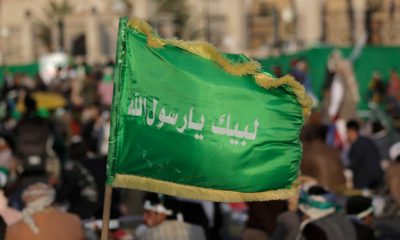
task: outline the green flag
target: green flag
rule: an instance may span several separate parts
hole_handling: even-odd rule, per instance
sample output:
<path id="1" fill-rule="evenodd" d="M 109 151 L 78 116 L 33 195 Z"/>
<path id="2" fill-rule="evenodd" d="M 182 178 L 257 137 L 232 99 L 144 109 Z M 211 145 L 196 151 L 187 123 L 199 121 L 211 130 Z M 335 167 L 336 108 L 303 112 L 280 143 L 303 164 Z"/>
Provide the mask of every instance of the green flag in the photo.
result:
<path id="1" fill-rule="evenodd" d="M 115 187 L 131 188 L 162 193 L 195 199 L 230 202 L 235 201 L 251 201 L 287 198 L 293 194 L 302 153 L 299 135 L 303 122 L 304 115 L 309 112 L 311 103 L 302 86 L 290 77 L 276 79 L 259 69 L 259 64 L 241 55 L 219 54 L 211 44 L 200 42 L 189 42 L 161 39 L 155 35 L 149 25 L 137 19 L 129 20 L 121 18 L 119 30 L 112 110 L 109 152 L 107 171 L 107 183 Z"/>

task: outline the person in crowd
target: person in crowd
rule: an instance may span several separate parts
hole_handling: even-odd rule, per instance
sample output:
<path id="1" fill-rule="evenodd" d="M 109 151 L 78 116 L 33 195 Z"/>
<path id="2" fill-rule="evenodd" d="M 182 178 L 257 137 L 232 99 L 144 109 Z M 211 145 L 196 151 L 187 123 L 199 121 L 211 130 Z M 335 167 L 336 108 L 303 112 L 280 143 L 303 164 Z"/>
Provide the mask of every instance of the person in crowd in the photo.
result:
<path id="1" fill-rule="evenodd" d="M 330 93 L 330 97 L 328 109 L 329 123 L 334 124 L 337 134 L 339 137 L 337 140 L 336 146 L 342 146 L 346 139 L 346 122 L 347 120 L 355 118 L 356 116 L 357 105 L 360 99 L 359 95 L 359 91 L 358 84 L 356 79 L 350 62 L 345 60 L 340 60 L 342 61 L 338 61 L 336 68 L 336 73 L 333 80 Z"/>
<path id="2" fill-rule="evenodd" d="M 22 190 L 32 183 L 41 182 L 47 183 L 51 179 L 48 171 L 48 164 L 51 159 L 50 156 L 49 143 L 51 135 L 51 124 L 48 118 L 43 117 L 38 114 L 36 103 L 36 100 L 29 95 L 27 95 L 24 100 L 25 106 L 25 112 L 13 130 L 14 134 L 15 150 L 15 156 L 17 160 L 17 179 L 9 191 L 9 198 L 12 206 L 18 209 L 21 209 L 23 204 L 21 198 Z"/>
<path id="3" fill-rule="evenodd" d="M 356 80 L 351 66 L 349 62 L 343 60 L 336 63 L 336 73 L 333 79 L 331 87 L 331 95 L 330 103 L 328 109 L 328 113 L 331 120 L 338 119 L 343 119 L 347 120 L 355 117 L 356 107 L 359 101 L 358 85 Z"/>
<path id="4" fill-rule="evenodd" d="M 380 72 L 376 71 L 377 72 L 374 72 L 371 80 L 368 87 L 369 89 L 369 101 L 377 105 L 380 105 L 384 99 L 386 91 L 386 89 L 383 81 Z"/>
<path id="5" fill-rule="evenodd" d="M 6 196 L 4 195 L 4 191 L 0 189 L 0 239 L 4 239 L 5 238 L 6 230 L 7 226 L 10 226 L 22 219 L 22 215 L 19 211 L 8 206 L 8 200 Z"/>
<path id="6" fill-rule="evenodd" d="M 9 176 L 13 174 L 13 168 L 14 164 L 12 152 L 7 143 L 4 139 L 0 137 L 0 194 L 0 239 L 4 239 L 5 230 L 5 226 L 9 226 L 21 219 L 21 213 L 13 208 L 8 207 L 8 200 L 4 193 L 3 189 L 5 189 L 9 180 Z"/>
<path id="7" fill-rule="evenodd" d="M 89 107 L 94 105 L 98 103 L 97 83 L 94 78 L 95 74 L 92 74 L 92 76 L 87 76 L 84 81 L 82 87 L 81 94 L 82 98 L 82 102 L 85 107 Z"/>
<path id="8" fill-rule="evenodd" d="M 23 193 L 22 197 L 25 204 L 25 207 L 22 212 L 22 220 L 8 227 L 6 231 L 6 240 L 55 240 L 81 240 L 85 239 L 79 217 L 71 214 L 62 212 L 52 207 L 55 196 L 55 190 L 50 185 L 42 183 L 36 183 L 27 187 Z"/>
<path id="9" fill-rule="evenodd" d="M 91 107 L 83 110 L 79 125 L 81 140 L 86 150 L 85 154 L 82 158 L 82 164 L 90 173 L 94 178 L 96 182 L 98 195 L 98 200 L 99 206 L 103 205 L 104 193 L 104 183 L 106 179 L 106 174 L 107 156 L 105 152 L 101 152 L 102 148 L 101 148 L 104 141 L 104 135 L 106 135 L 104 127 L 109 120 L 105 115 L 103 120 L 97 107 Z M 113 200 L 111 208 L 111 216 L 114 218 L 121 216 L 120 206 L 120 192 L 115 189 L 113 191 Z M 96 216 L 101 217 L 103 208 L 99 207 Z"/>
<path id="10" fill-rule="evenodd" d="M 110 112 L 108 111 L 103 111 L 101 115 L 101 116 L 97 122 L 98 136 L 98 146 L 99 154 L 103 156 L 107 156 L 108 152 L 109 142 L 111 124 L 110 120 Z"/>
<path id="11" fill-rule="evenodd" d="M 24 174 L 45 174 L 46 170 L 47 145 L 51 132 L 50 121 L 38 115 L 36 101 L 31 96 L 27 95 L 25 98 L 25 112 L 22 118 L 18 123 L 15 130 L 16 148 L 17 157 L 22 163 Z"/>
<path id="12" fill-rule="evenodd" d="M 169 207 L 169 200 L 164 196 L 153 193 L 149 193 L 145 196 L 144 207 L 144 212 L 143 216 L 145 224 L 138 227 L 135 232 L 136 238 L 140 240 L 205 240 L 206 238 L 203 229 L 199 226 L 190 224 L 180 221 L 169 219 L 174 213 Z"/>
<path id="13" fill-rule="evenodd" d="M 37 91 L 47 91 L 47 86 L 44 81 L 40 75 L 41 74 L 37 74 L 34 79 L 35 79 L 35 86 L 36 84 L 35 89 Z"/>
<path id="14" fill-rule="evenodd" d="M 104 106 L 110 107 L 112 103 L 113 83 L 113 76 L 114 72 L 113 71 L 113 67 L 114 67 L 112 63 L 110 63 L 104 68 L 103 73 L 103 75 L 101 81 L 99 81 L 97 90 L 100 100 L 101 104 Z"/>
<path id="15" fill-rule="evenodd" d="M 215 203 L 207 201 L 192 200 L 188 199 L 180 198 L 173 198 L 169 199 L 169 204 L 172 210 L 177 213 L 182 217 L 185 222 L 192 224 L 197 225 L 202 227 L 205 233 L 207 239 L 217 240 L 222 239 L 220 232 L 223 223 L 222 218 L 222 214 L 219 203 Z"/>
<path id="16" fill-rule="evenodd" d="M 388 184 L 391 197 L 393 198 L 397 206 L 397 211 L 400 215 L 400 141 L 391 146 L 389 153 L 392 162 L 389 166 L 386 173 L 386 180 Z"/>
<path id="17" fill-rule="evenodd" d="M 271 238 L 272 239 L 287 240 L 291 240 L 296 239 L 296 236 L 301 238 L 299 231 L 302 219 L 301 220 L 302 214 L 299 210 L 299 206 L 301 189 L 305 191 L 312 186 L 318 185 L 317 181 L 313 178 L 308 176 L 301 175 L 298 179 L 300 183 L 297 193 L 291 197 L 287 201 L 287 211 L 284 212 L 278 215 L 276 219 L 276 225 L 275 230 Z"/>
<path id="18" fill-rule="evenodd" d="M 248 213 L 249 217 L 246 223 L 244 231 L 242 235 L 242 240 L 251 240 L 256 239 L 262 240 L 271 239 L 271 238 L 276 230 L 276 220 L 279 214 L 281 214 L 287 210 L 288 205 L 287 201 L 283 200 L 274 200 L 276 201 L 255 202 L 251 202 L 247 203 L 248 207 Z"/>
<path id="19" fill-rule="evenodd" d="M 399 134 L 395 131 L 388 131 L 386 127 L 379 121 L 378 120 L 373 122 L 372 123 L 372 130 L 371 139 L 372 139 L 379 150 L 381 158 L 381 160 L 389 160 L 389 150 L 392 145 L 399 140 L 400 140 L 400 138 Z"/>
<path id="20" fill-rule="evenodd" d="M 283 76 L 282 69 L 279 65 L 277 65 L 273 67 L 273 73 L 275 77 L 279 78 Z"/>
<path id="21" fill-rule="evenodd" d="M 349 160 L 349 164 L 348 168 L 352 170 L 353 176 L 353 187 L 356 188 L 362 189 L 366 188 L 371 189 L 377 188 L 383 181 L 383 171 L 380 164 L 381 157 L 380 156 L 379 150 L 371 139 L 360 135 L 360 126 L 358 122 L 354 120 L 347 121 L 347 137 L 350 145 L 351 143 L 348 155 Z"/>
<path id="22" fill-rule="evenodd" d="M 6 185 L 9 179 L 8 180 L 11 171 L 12 173 L 14 170 L 15 165 L 13 153 L 7 142 L 4 138 L 0 137 L 0 189 L 3 189 Z"/>
<path id="23" fill-rule="evenodd" d="M 69 208 L 69 212 L 79 215 L 80 218 L 84 219 L 88 219 L 94 216 L 98 208 L 98 190 L 95 179 L 82 163 L 86 157 L 86 147 L 79 136 L 73 136 L 69 148 L 70 158 L 64 163 L 63 170 L 63 180 L 57 196 L 57 201 L 62 203 L 67 201 Z"/>
<path id="24" fill-rule="evenodd" d="M 315 185 L 301 190 L 299 209 L 303 214 L 302 222 L 301 222 L 299 235 L 297 239 L 316 240 L 335 240 L 337 239 L 356 240 L 356 233 L 354 228 L 350 222 L 345 216 L 346 215 L 337 212 L 336 207 L 335 199 L 334 195 L 322 187 L 317 185 Z"/>
<path id="25" fill-rule="evenodd" d="M 313 91 L 311 80 L 310 76 L 308 72 L 308 65 L 306 60 L 304 59 L 297 59 L 293 64 L 293 68 L 290 73 L 295 79 L 295 80 L 299 82 L 304 86 L 307 93 L 313 99 L 313 103 L 315 107 L 316 106 L 318 101 Z"/>
<path id="26" fill-rule="evenodd" d="M 398 102 L 400 102 L 400 77 L 399 77 L 396 69 L 394 68 L 392 68 L 390 72 L 389 83 L 388 81 L 387 92 L 387 96 L 392 98 L 396 100 Z"/>
<path id="27" fill-rule="evenodd" d="M 322 89 L 323 100 L 322 101 L 322 106 L 324 123 L 330 123 L 330 119 L 327 111 L 330 104 L 331 96 L 331 90 L 333 81 L 336 74 L 337 68 L 338 63 L 343 60 L 340 50 L 336 49 L 330 53 L 327 63 L 325 79 Z"/>
<path id="28" fill-rule="evenodd" d="M 337 192 L 344 190 L 346 186 L 346 179 L 344 175 L 344 168 L 342 164 L 340 153 L 332 147 L 326 144 L 327 127 L 323 125 L 315 125 L 310 132 L 303 137 L 303 158 L 301 164 L 301 171 L 303 175 L 309 176 L 317 180 L 319 184 L 326 187 L 332 191 Z"/>
<path id="29" fill-rule="evenodd" d="M 346 207 L 346 213 L 348 217 L 352 223 L 356 231 L 357 236 L 357 240 L 374 240 L 376 239 L 374 231 L 372 227 L 374 217 L 373 212 L 372 200 L 370 198 L 362 196 L 352 196 L 347 200 Z"/>
<path id="30" fill-rule="evenodd" d="M 99 124 L 97 124 L 99 121 L 101 114 L 100 116 L 100 111 L 98 107 L 96 106 L 93 106 L 86 108 L 82 111 L 82 115 L 80 123 L 81 127 L 81 134 L 83 142 L 86 144 L 88 151 L 92 153 L 92 154 L 96 154 L 99 149 L 99 143 L 100 139 L 98 139 L 100 130 Z"/>
<path id="31" fill-rule="evenodd" d="M 294 77 L 294 79 L 303 85 L 304 85 L 305 78 L 304 71 L 306 67 L 306 65 L 298 59 L 294 59 L 291 63 L 291 69 L 289 73 L 290 75 Z"/>

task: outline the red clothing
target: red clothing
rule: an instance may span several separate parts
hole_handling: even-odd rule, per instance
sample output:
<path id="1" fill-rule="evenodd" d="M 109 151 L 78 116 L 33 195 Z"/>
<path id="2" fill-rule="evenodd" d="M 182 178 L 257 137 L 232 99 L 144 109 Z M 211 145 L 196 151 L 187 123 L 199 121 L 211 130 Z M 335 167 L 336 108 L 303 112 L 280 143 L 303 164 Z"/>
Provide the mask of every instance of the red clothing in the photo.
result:
<path id="1" fill-rule="evenodd" d="M 400 101 L 400 79 L 397 74 L 393 74 L 395 75 L 392 75 L 389 81 L 388 88 L 388 96 L 390 96 L 394 97 L 398 100 Z"/>

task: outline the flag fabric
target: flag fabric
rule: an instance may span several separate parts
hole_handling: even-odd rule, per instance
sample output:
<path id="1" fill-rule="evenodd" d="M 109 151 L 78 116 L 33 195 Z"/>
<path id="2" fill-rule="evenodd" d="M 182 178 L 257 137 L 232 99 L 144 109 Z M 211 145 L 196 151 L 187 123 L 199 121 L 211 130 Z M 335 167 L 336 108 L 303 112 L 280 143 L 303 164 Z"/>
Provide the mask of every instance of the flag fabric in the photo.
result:
<path id="1" fill-rule="evenodd" d="M 299 136 L 305 115 L 310 111 L 311 101 L 301 85 L 289 76 L 278 79 L 261 70 L 259 64 L 242 55 L 221 54 L 210 44 L 203 42 L 188 42 L 158 38 L 148 24 L 138 19 L 121 18 L 119 28 L 113 99 L 111 115 L 111 125 L 107 174 L 107 183 L 115 187 L 130 188 L 161 193 L 194 199 L 227 202 L 252 201 L 288 198 L 294 193 L 302 152 Z"/>

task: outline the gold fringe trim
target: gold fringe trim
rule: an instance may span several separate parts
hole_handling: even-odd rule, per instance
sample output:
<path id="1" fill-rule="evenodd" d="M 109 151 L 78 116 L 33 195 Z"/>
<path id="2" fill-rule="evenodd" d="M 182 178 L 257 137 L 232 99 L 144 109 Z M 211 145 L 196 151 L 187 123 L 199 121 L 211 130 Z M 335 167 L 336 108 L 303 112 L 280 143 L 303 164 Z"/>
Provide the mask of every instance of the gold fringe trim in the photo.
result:
<path id="1" fill-rule="evenodd" d="M 129 26 L 134 28 L 138 31 L 144 34 L 147 38 L 147 44 L 152 47 L 155 48 L 159 48 L 164 46 L 165 44 L 163 40 L 155 35 L 153 28 L 147 23 L 146 22 L 141 20 L 138 18 L 133 18 L 129 20 L 128 25 Z"/>
<path id="2" fill-rule="evenodd" d="M 244 63 L 237 64 L 233 63 L 228 59 L 223 56 L 214 46 L 206 42 L 200 41 L 193 41 L 193 42 L 170 39 L 162 39 L 155 35 L 154 31 L 150 25 L 143 21 L 137 18 L 132 18 L 134 19 L 129 20 L 128 25 L 129 26 L 144 34 L 147 38 L 147 42 L 149 46 L 154 48 L 158 48 L 162 47 L 167 44 L 175 46 L 183 49 L 187 51 L 203 57 L 210 60 L 214 62 L 220 66 L 226 71 L 232 74 L 237 76 L 241 76 L 249 74 L 254 74 L 258 72 L 260 68 L 260 64 L 256 61 L 252 61 Z"/>
<path id="3" fill-rule="evenodd" d="M 298 100 L 300 104 L 303 108 L 303 113 L 306 117 L 307 116 L 311 113 L 311 108 L 313 103 L 312 99 L 306 92 L 303 86 L 291 76 L 287 75 L 281 78 L 277 79 L 272 78 L 267 75 L 262 73 L 257 73 L 254 77 L 257 84 L 258 85 L 266 89 L 274 88 L 279 87 L 285 84 L 291 87 L 292 90 L 297 97 Z"/>
<path id="4" fill-rule="evenodd" d="M 227 72 L 233 75 L 240 76 L 251 74 L 255 74 L 259 72 L 261 65 L 257 62 L 252 60 L 248 62 L 237 64 L 233 63 L 228 59 L 221 54 L 212 44 L 202 41 L 193 41 L 171 40 L 164 40 L 169 44 L 173 45 L 186 50 L 200 56 L 213 61 L 220 66 Z"/>
<path id="5" fill-rule="evenodd" d="M 244 193 L 226 190 L 218 190 L 192 186 L 179 184 L 170 182 L 153 179 L 144 177 L 120 174 L 116 174 L 112 186 L 115 187 L 136 189 L 146 191 L 161 193 L 169 195 L 193 199 L 220 202 L 233 202 L 256 201 L 278 200 L 287 199 L 293 196 L 298 192 L 297 188 L 299 184 L 297 180 L 295 181 L 290 189 L 282 189 L 251 193 Z"/>
<path id="6" fill-rule="evenodd" d="M 175 46 L 197 55 L 213 61 L 220 66 L 227 72 L 237 76 L 252 75 L 258 85 L 266 89 L 283 86 L 285 84 L 291 87 L 303 109 L 303 113 L 306 117 L 311 113 L 312 99 L 307 95 L 303 86 L 292 77 L 288 75 L 278 79 L 275 79 L 261 72 L 261 67 L 259 63 L 252 60 L 248 62 L 237 64 L 232 62 L 221 54 L 214 46 L 206 42 L 200 41 L 186 41 L 170 39 L 163 39 L 157 36 L 151 26 L 138 18 L 132 18 L 128 23 L 129 26 L 144 34 L 147 38 L 147 43 L 150 47 L 157 48 L 163 47 L 167 44 Z"/>

